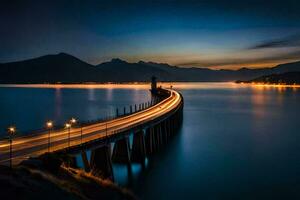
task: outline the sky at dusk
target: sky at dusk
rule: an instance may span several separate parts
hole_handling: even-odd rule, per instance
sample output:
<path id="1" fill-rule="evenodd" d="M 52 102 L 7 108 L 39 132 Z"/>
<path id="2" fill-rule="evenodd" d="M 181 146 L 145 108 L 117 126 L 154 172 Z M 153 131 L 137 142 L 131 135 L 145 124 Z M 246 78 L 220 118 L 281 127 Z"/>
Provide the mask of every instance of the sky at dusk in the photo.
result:
<path id="1" fill-rule="evenodd" d="M 271 1 L 255 0 L 232 1 L 228 0 L 221 1 L 191 1 L 187 0 L 183 1 L 125 1 L 80 1 L 76 0 L 72 1 L 9 1 L 3 0 L 0 4 L 0 63 L 22 60 L 49 54 L 64 52 L 71 54 L 91 64 L 97 64 L 117 57 L 131 62 L 135 62 L 140 60 L 164 63 L 186 67 L 206 67 L 218 69 L 223 68 L 233 69 L 243 67 L 269 67 L 282 63 L 300 60 L 300 0 Z"/>

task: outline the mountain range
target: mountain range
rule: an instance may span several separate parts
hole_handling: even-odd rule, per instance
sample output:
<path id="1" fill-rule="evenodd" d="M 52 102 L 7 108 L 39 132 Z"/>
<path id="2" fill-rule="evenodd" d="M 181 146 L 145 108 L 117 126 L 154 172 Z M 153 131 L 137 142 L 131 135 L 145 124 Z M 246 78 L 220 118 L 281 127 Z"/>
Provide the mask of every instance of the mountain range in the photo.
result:
<path id="1" fill-rule="evenodd" d="M 260 76 L 282 73 L 293 71 L 300 71 L 300 61 L 291 63 L 281 64 L 275 67 L 255 69 L 243 68 L 236 70 L 214 70 L 206 68 L 192 67 L 180 67 L 162 63 L 147 62 L 141 61 L 134 63 L 129 63 L 123 60 L 117 58 L 110 61 L 102 63 L 98 65 L 91 65 L 71 55 L 63 53 L 52 55 L 47 55 L 36 58 L 16 62 L 4 63 L 0 64 L 0 83 L 61 83 L 106 82 L 142 82 L 149 81 L 151 76 L 156 76 L 159 81 L 209 81 L 224 81 L 247 80 L 253 79 Z"/>

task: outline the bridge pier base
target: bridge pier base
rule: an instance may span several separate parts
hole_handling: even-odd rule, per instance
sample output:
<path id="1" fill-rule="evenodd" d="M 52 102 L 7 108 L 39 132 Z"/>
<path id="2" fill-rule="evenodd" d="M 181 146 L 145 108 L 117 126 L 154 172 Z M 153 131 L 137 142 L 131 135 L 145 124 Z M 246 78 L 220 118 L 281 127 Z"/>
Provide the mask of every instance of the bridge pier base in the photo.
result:
<path id="1" fill-rule="evenodd" d="M 144 161 L 146 157 L 146 146 L 145 141 L 144 130 L 142 130 L 134 134 L 133 139 L 133 143 L 131 155 L 131 161 L 136 162 L 144 162 Z"/>
<path id="2" fill-rule="evenodd" d="M 130 165 L 130 151 L 129 140 L 128 136 L 117 141 L 116 142 L 114 146 L 112 157 L 112 161 L 118 163 L 125 163 L 129 165 Z"/>
<path id="3" fill-rule="evenodd" d="M 92 174 L 103 178 L 107 178 L 113 180 L 114 180 L 112 164 L 111 155 L 111 146 L 110 144 L 98 148 L 94 150 L 92 150 L 91 158 L 91 162 Z"/>

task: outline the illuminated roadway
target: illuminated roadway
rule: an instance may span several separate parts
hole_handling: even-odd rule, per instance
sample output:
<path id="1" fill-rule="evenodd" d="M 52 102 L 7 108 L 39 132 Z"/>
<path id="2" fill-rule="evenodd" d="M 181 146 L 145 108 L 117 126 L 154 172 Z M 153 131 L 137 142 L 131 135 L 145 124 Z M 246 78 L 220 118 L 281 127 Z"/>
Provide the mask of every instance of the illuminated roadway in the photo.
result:
<path id="1" fill-rule="evenodd" d="M 82 132 L 80 127 L 70 128 L 70 147 L 75 146 L 106 137 L 110 137 L 119 133 L 127 131 L 134 127 L 144 124 L 160 117 L 170 112 L 178 106 L 181 102 L 181 97 L 179 93 L 173 90 L 169 90 L 171 95 L 159 103 L 144 110 L 132 114 L 103 122 L 96 123 L 91 125 L 82 126 Z M 15 164 L 30 157 L 40 155 L 48 151 L 48 132 L 37 134 L 13 138 L 13 163 Z M 55 130 L 51 131 L 51 142 L 50 151 L 62 150 L 69 147 L 68 137 L 69 133 L 67 128 L 63 130 Z M 9 159 L 9 140 L 0 140 L 0 164 L 8 163 Z"/>

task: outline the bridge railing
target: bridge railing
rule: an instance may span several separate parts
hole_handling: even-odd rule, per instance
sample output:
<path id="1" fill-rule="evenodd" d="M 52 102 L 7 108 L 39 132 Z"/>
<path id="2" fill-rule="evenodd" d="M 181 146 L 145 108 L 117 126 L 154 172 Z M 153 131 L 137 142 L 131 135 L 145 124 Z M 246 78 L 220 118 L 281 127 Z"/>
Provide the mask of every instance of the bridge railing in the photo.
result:
<path id="1" fill-rule="evenodd" d="M 116 129 L 111 130 L 106 128 L 106 130 L 104 129 L 99 130 L 87 135 L 82 135 L 81 131 L 75 128 L 79 128 L 91 124 L 95 124 L 95 123 L 108 121 L 107 118 L 103 118 L 103 119 L 91 122 L 79 123 L 75 126 L 74 124 L 74 129 L 70 131 L 71 135 L 69 138 L 70 146 L 75 147 L 79 145 L 85 144 L 95 139 L 98 140 L 100 133 L 102 136 L 111 137 L 112 135 L 116 136 L 120 134 L 117 133 L 123 133 L 129 130 L 134 130 L 144 124 L 144 122 L 136 123 L 133 125 L 127 124 L 126 128 L 123 125 Z M 162 101 L 169 97 L 170 97 L 170 91 L 165 90 L 166 93 L 156 100 L 154 100 L 151 102 L 144 103 L 144 106 L 140 106 L 141 109 L 133 110 L 136 112 L 128 113 L 123 113 L 123 115 L 116 116 L 114 119 L 119 117 L 123 117 L 130 114 L 133 114 L 146 109 L 159 103 L 163 103 Z M 54 137 L 51 140 L 51 151 L 61 150 L 61 147 L 65 145 L 66 141 L 65 139 L 62 140 Z M 150 119 L 147 123 L 156 123 L 157 120 L 160 120 L 172 114 L 178 107 L 177 105 L 175 108 L 166 114 L 157 118 Z M 18 152 L 14 152 L 13 163 L 17 163 L 21 160 L 25 158 L 24 155 L 18 155 L 21 153 L 21 149 L 19 149 Z M 47 152 L 47 143 L 43 143 L 34 147 L 39 149 L 39 153 Z M 2 148 L 3 152 L 6 152 L 4 157 L 4 153 L 1 158 L 4 159 L 0 162 L 7 162 L 9 158 L 7 154 L 9 150 L 7 145 L 6 149 Z M 54 130 L 61 131 L 67 131 L 67 129 L 63 127 L 56 127 L 52 129 L 55 137 Z M 21 138 L 33 136 L 32 132 L 31 134 L 19 137 L 17 138 Z M 47 129 L 39 129 L 44 130 L 43 134 L 48 133 Z M 101 139 L 105 139 L 105 137 L 100 137 Z M 41 132 L 36 133 L 41 135 Z"/>

